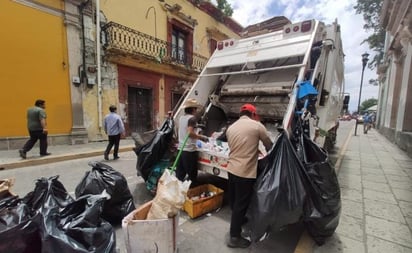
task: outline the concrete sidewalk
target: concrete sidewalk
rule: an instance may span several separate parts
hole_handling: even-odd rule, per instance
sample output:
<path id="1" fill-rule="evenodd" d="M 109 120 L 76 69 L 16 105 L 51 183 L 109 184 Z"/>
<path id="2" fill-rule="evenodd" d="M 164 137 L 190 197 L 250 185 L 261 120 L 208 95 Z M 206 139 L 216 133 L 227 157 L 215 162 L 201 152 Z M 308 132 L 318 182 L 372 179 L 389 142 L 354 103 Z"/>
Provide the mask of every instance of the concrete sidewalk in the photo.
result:
<path id="1" fill-rule="evenodd" d="M 318 253 L 335 253 L 339 252 L 352 253 L 401 253 L 412 252 L 412 159 L 395 145 L 391 143 L 374 129 L 365 134 L 358 126 L 358 136 L 352 135 L 348 141 L 342 159 L 337 163 L 338 175 L 341 189 L 342 205 L 342 211 L 339 225 L 334 235 L 328 239 L 325 245 L 319 247 L 315 245 L 312 251 Z"/>
<path id="2" fill-rule="evenodd" d="M 62 161 L 100 155 L 103 157 L 104 151 L 109 141 L 101 141 L 97 142 L 90 142 L 86 144 L 66 145 L 57 145 L 48 147 L 48 152 L 52 153 L 51 155 L 42 157 L 39 154 L 39 148 L 37 142 L 34 148 L 27 153 L 27 159 L 22 159 L 19 155 L 18 150 L 0 150 L 0 170 L 18 168 L 28 166 L 46 164 L 48 163 Z M 119 152 L 131 151 L 135 145 L 134 139 L 121 139 L 120 143 Z M 111 160 L 113 158 L 111 153 L 110 158 Z"/>

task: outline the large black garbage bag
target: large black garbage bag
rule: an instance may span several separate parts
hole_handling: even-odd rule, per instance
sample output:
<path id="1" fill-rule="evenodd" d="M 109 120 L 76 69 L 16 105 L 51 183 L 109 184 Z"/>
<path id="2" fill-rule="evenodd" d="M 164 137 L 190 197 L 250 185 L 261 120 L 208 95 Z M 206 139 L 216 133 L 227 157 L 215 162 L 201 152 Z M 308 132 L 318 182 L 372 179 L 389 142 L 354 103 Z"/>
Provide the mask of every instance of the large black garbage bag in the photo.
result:
<path id="1" fill-rule="evenodd" d="M 41 245 L 40 232 L 34 219 L 32 219 L 29 208 L 18 196 L 10 196 L 0 200 L 0 252 L 21 253 L 36 253 L 41 252 Z"/>
<path id="2" fill-rule="evenodd" d="M 58 180 L 58 176 L 47 179 L 43 178 L 37 180 L 35 189 L 24 197 L 23 201 L 30 209 L 33 215 L 32 220 L 36 225 L 40 233 L 41 251 L 34 252 L 48 253 L 52 252 L 65 253 L 110 253 L 115 252 L 115 233 L 111 224 L 101 218 L 101 214 L 102 206 L 108 196 L 106 195 L 88 196 L 75 200 L 68 194 L 62 183 Z"/>
<path id="3" fill-rule="evenodd" d="M 145 181 L 147 181 L 151 171 L 157 162 L 159 162 L 164 156 L 167 150 L 168 150 L 173 139 L 174 127 L 174 122 L 171 116 L 165 120 L 165 121 L 161 127 L 150 141 L 134 151 L 138 157 L 137 163 L 136 167 L 138 176 L 142 176 Z"/>
<path id="4" fill-rule="evenodd" d="M 111 224 L 101 218 L 101 211 L 107 196 L 101 195 L 85 195 L 61 209 L 55 208 L 51 209 L 47 216 L 44 217 L 44 231 L 42 234 L 42 252 L 77 253 L 95 252 L 96 253 L 110 253 L 115 252 L 115 231 Z"/>
<path id="5" fill-rule="evenodd" d="M 49 178 L 41 178 L 36 181 L 35 189 L 27 194 L 23 197 L 22 201 L 28 205 L 33 212 L 42 211 L 44 210 L 43 214 L 47 213 L 49 209 L 56 208 L 62 208 L 73 202 L 74 200 L 68 193 L 63 184 L 58 180 L 58 176 L 54 176 Z"/>
<path id="6" fill-rule="evenodd" d="M 303 161 L 309 180 L 307 189 L 308 191 L 308 199 L 305 205 L 304 216 L 305 225 L 309 233 L 318 245 L 322 245 L 327 237 L 331 236 L 337 228 L 339 222 L 341 207 L 340 189 L 336 173 L 334 167 L 330 162 L 326 151 L 320 147 L 304 134 L 300 132 L 300 143 Z"/>
<path id="7" fill-rule="evenodd" d="M 283 132 L 279 136 L 274 146 L 262 163 L 266 163 L 264 170 L 258 175 L 251 202 L 248 211 L 252 233 L 251 235 L 253 242 L 262 237 L 268 230 L 278 230 L 286 225 L 298 222 L 303 214 L 303 207 L 306 196 L 306 192 L 302 178 L 303 166 L 299 160 L 293 147 L 287 135 Z"/>
<path id="8" fill-rule="evenodd" d="M 100 194 L 104 191 L 110 195 L 110 199 L 105 202 L 102 214 L 103 218 L 113 224 L 120 224 L 124 217 L 135 209 L 134 202 L 126 180 L 122 174 L 106 164 L 98 162 L 93 162 L 88 164 L 92 166 L 92 170 L 85 173 L 85 175 L 81 181 L 76 187 L 75 191 L 76 199 L 84 195 L 93 194 Z"/>

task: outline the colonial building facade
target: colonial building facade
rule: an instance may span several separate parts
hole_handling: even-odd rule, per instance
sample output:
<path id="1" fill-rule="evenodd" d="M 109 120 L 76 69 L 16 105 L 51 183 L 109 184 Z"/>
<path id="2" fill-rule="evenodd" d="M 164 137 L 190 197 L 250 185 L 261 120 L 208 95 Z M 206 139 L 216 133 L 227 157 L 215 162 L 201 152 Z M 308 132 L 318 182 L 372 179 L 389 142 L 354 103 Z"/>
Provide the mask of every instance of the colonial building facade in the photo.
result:
<path id="1" fill-rule="evenodd" d="M 386 31 L 385 52 L 383 64 L 379 66 L 378 71 L 380 82 L 378 109 L 377 126 L 380 132 L 395 143 L 412 157 L 412 42 L 412 1 L 406 0 L 385 0 L 383 6 L 381 14 L 381 21 L 382 25 Z"/>
<path id="2" fill-rule="evenodd" d="M 46 99 L 48 118 L 49 140 L 50 144 L 81 143 L 106 139 L 102 124 L 110 104 L 117 105 L 119 113 L 124 121 L 128 135 L 157 128 L 192 84 L 213 52 L 218 41 L 230 38 L 239 38 L 243 28 L 233 20 L 225 16 L 210 1 L 184 0 L 122 0 L 121 5 L 115 1 L 85 0 L 0 0 L 0 8 L 5 15 L 0 15 L 0 21 L 6 25 L 0 44 L 2 52 L 2 59 L 0 81 L 4 91 L 0 96 L 3 105 L 0 109 L 4 119 L 3 126 L 0 130 L 0 149 L 17 149 L 27 140 L 26 117 L 26 110 L 38 98 Z"/>

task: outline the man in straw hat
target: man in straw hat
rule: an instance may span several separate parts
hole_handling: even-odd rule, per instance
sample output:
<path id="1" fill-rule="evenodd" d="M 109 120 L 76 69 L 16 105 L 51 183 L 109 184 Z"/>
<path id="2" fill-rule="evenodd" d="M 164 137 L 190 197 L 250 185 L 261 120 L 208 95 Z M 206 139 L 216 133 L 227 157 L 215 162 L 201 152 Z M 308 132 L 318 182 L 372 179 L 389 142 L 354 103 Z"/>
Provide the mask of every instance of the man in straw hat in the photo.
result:
<path id="1" fill-rule="evenodd" d="M 179 150 L 183 146 L 186 135 L 189 134 L 189 137 L 183 149 L 176 171 L 176 177 L 181 181 L 183 181 L 187 175 L 192 182 L 192 186 L 196 184 L 197 178 L 197 168 L 198 154 L 196 146 L 196 141 L 201 140 L 207 143 L 208 139 L 206 136 L 198 134 L 196 131 L 197 121 L 196 115 L 197 109 L 202 106 L 194 99 L 187 99 L 183 105 L 184 111 L 184 115 L 179 118 L 179 127 L 178 132 L 179 146 Z"/>
<path id="2" fill-rule="evenodd" d="M 256 108 L 251 104 L 244 104 L 240 109 L 240 118 L 230 126 L 228 128 L 226 134 L 230 151 L 228 165 L 228 180 L 229 200 L 232 211 L 230 229 L 230 236 L 226 246 L 233 248 L 245 248 L 250 245 L 250 241 L 241 236 L 242 227 L 247 221 L 246 214 L 251 198 L 253 191 L 253 187 L 256 181 L 259 149 L 258 151 L 259 141 L 262 141 L 266 149 L 269 150 L 273 144 L 263 124 L 258 121 L 258 117 L 256 113 Z"/>

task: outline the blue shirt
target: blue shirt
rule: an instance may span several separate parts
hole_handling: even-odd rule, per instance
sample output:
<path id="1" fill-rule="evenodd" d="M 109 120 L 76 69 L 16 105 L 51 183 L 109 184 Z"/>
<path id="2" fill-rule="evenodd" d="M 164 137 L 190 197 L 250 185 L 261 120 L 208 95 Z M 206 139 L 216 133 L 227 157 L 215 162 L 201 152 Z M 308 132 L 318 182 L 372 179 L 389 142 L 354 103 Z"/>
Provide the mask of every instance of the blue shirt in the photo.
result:
<path id="1" fill-rule="evenodd" d="M 120 134 L 124 132 L 125 131 L 123 122 L 122 121 L 120 116 L 114 112 L 111 112 L 111 113 L 105 116 L 104 123 L 104 129 L 107 135 L 111 136 Z"/>
<path id="2" fill-rule="evenodd" d="M 364 122 L 366 123 L 370 123 L 371 120 L 369 114 L 364 114 L 363 119 Z"/>

